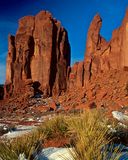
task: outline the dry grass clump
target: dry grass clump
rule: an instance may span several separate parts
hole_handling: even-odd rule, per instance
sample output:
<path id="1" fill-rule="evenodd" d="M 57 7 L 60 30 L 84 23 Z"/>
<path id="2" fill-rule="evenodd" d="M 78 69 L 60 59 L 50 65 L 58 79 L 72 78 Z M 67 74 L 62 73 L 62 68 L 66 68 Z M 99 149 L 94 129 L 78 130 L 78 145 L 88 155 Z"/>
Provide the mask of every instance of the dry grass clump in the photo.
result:
<path id="1" fill-rule="evenodd" d="M 49 120 L 41 125 L 38 129 L 39 132 L 44 134 L 47 140 L 48 139 L 57 137 L 60 138 L 58 137 L 63 137 L 67 135 L 68 128 L 66 118 L 65 119 L 64 115 L 59 115 L 53 118 L 54 119 Z"/>
<path id="2" fill-rule="evenodd" d="M 65 135 L 67 131 L 67 125 L 64 117 L 62 116 L 58 116 L 50 120 L 49 120 L 44 123 L 31 133 L 29 133 L 20 137 L 13 139 L 1 142 L 0 143 L 0 160 L 18 160 L 18 158 L 20 154 L 24 154 L 25 158 L 28 160 L 33 160 L 37 154 L 38 153 L 42 150 L 42 147 L 44 139 L 48 139 L 56 136 L 61 137 L 65 136 Z"/>
<path id="3" fill-rule="evenodd" d="M 96 110 L 90 110 L 92 111 L 87 111 L 79 116 L 80 117 L 74 117 L 70 119 L 70 123 L 68 125 L 69 132 L 73 134 L 73 141 L 71 147 L 72 145 L 73 149 L 69 151 L 71 155 L 72 159 L 77 160 L 107 160 L 105 159 L 114 160 L 119 159 L 120 154 L 119 156 L 120 151 L 119 147 L 115 147 L 115 149 L 111 143 L 110 143 L 112 140 L 109 134 L 108 133 L 109 130 L 107 126 L 108 122 L 103 113 L 103 112 Z M 108 147 L 109 149 L 109 154 L 108 151 Z M 110 153 L 111 150 L 111 155 Z"/>
<path id="4" fill-rule="evenodd" d="M 35 130 L 34 132 L 33 130 L 33 132 L 11 140 L 7 140 L 6 142 L 0 142 L 0 160 L 18 160 L 18 158 L 20 154 L 24 154 L 24 157 L 28 160 L 33 160 L 35 157 L 36 153 L 40 152 L 40 151 L 42 144 L 43 143 L 39 143 L 44 139 L 44 135 L 39 132 Z"/>
<path id="5" fill-rule="evenodd" d="M 24 154 L 26 159 L 29 160 L 34 160 L 36 153 L 39 153 L 42 145 L 42 140 L 48 139 L 56 137 L 60 137 L 62 138 L 67 136 L 71 138 L 71 142 L 70 147 L 73 149 L 68 149 L 69 153 L 73 160 L 107 160 L 107 159 L 111 160 L 115 160 L 119 159 L 121 151 L 120 147 L 115 147 L 112 143 L 112 137 L 111 139 L 109 128 L 107 127 L 108 123 L 108 121 L 105 117 L 104 113 L 98 110 L 94 109 L 93 110 L 78 114 L 65 116 L 66 115 L 61 115 L 57 116 L 54 118 L 45 122 L 40 126 L 39 125 L 38 129 L 31 133 L 7 142 L 6 143 L 2 142 L 0 144 L 0 160 L 17 160 L 19 155 L 20 154 Z M 67 159 L 64 157 L 62 157 L 62 159 Z"/>

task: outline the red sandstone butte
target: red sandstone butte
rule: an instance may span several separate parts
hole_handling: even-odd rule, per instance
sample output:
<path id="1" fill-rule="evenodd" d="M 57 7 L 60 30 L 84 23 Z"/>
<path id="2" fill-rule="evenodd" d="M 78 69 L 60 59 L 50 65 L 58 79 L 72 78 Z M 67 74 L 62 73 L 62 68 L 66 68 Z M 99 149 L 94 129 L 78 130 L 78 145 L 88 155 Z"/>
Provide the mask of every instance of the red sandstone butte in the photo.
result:
<path id="1" fill-rule="evenodd" d="M 100 29 L 102 24 L 102 20 L 99 15 L 96 15 L 93 20 L 89 28 L 88 32 L 86 48 L 84 63 L 85 65 L 85 81 L 91 77 L 91 75 L 97 74 L 101 72 L 107 72 L 110 70 L 128 70 L 128 44 L 128 10 L 127 10 L 123 21 L 121 27 L 113 31 L 112 37 L 110 41 L 108 43 L 100 34 Z"/>
<path id="2" fill-rule="evenodd" d="M 86 49 L 85 53 L 84 62 L 79 62 L 75 63 L 73 67 L 70 69 L 69 78 L 69 88 L 73 88 L 70 86 L 77 87 L 88 86 L 88 83 L 91 79 L 91 77 L 96 76 L 101 73 L 103 72 L 107 74 L 111 70 L 117 70 L 128 71 L 128 45 L 128 10 L 127 10 L 123 21 L 121 27 L 113 31 L 112 37 L 110 41 L 108 42 L 100 35 L 100 31 L 102 24 L 102 20 L 100 16 L 98 14 L 94 16 L 93 20 L 92 21 L 88 30 L 86 45 Z"/>
<path id="3" fill-rule="evenodd" d="M 70 64 L 70 47 L 68 39 L 67 31 L 61 26 L 61 23 L 52 17 L 51 13 L 45 11 L 41 11 L 35 16 L 25 16 L 19 20 L 19 26 L 15 36 L 9 35 L 8 42 L 8 52 L 6 68 L 5 96 L 5 97 L 9 97 L 16 94 L 21 93 L 25 83 L 26 83 L 26 80 L 30 79 L 34 82 L 38 82 L 38 86 L 40 90 L 45 94 L 43 95 L 49 96 L 54 94 L 59 95 L 61 92 L 66 90 L 67 86 L 67 69 Z"/>

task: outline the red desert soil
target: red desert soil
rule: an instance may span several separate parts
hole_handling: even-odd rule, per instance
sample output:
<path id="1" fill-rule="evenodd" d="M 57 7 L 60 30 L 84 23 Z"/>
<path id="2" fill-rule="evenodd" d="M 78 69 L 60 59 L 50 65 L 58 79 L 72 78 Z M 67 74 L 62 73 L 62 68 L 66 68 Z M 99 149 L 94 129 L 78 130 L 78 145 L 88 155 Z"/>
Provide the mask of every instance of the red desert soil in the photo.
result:
<path id="1" fill-rule="evenodd" d="M 58 137 L 54 138 L 44 141 L 43 147 L 47 148 L 48 147 L 64 147 L 69 144 L 71 144 L 68 142 L 70 142 L 68 138 L 64 137 L 56 138 Z"/>

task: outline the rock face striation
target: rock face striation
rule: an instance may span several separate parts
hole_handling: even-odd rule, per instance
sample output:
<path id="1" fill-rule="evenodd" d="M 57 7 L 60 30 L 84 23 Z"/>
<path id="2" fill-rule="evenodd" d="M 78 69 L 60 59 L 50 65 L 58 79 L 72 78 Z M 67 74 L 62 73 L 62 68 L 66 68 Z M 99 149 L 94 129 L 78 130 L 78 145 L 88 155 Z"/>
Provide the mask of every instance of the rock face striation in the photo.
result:
<path id="1" fill-rule="evenodd" d="M 5 98 L 24 92 L 28 86 L 33 86 L 33 82 L 35 85 L 34 89 L 38 87 L 43 94 L 47 96 L 53 95 L 59 95 L 61 92 L 66 90 L 67 86 L 67 70 L 70 65 L 70 47 L 66 30 L 61 26 L 61 23 L 52 17 L 51 13 L 45 11 L 41 11 L 35 16 L 25 16 L 19 20 L 19 27 L 16 33 L 16 36 L 9 35 L 8 40 L 8 52 L 6 68 L 6 72 L 5 93 Z"/>

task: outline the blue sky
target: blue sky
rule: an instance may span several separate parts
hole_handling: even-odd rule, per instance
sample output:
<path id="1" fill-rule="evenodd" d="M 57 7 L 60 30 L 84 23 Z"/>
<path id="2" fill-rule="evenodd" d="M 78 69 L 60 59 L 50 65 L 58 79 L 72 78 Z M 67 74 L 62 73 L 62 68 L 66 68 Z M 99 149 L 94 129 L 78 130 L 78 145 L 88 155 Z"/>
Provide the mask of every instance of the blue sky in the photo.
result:
<path id="1" fill-rule="evenodd" d="M 92 19 L 96 13 L 100 14 L 103 20 L 103 23 L 101 31 L 101 35 L 107 39 L 108 41 L 111 37 L 112 31 L 119 26 L 120 26 L 122 20 L 125 14 L 126 9 L 128 6 L 128 0 L 0 0 L 0 83 L 4 83 L 5 79 L 5 66 L 7 51 L 8 42 L 7 38 L 9 33 L 14 34 L 15 34 L 16 30 L 18 26 L 18 19 L 26 15 L 33 15 L 37 14 L 40 10 L 47 10 L 51 12 L 56 19 L 60 20 L 63 26 L 67 29 L 69 37 L 69 39 L 71 47 L 72 60 L 72 64 L 76 61 L 83 60 L 84 56 L 86 40 L 87 33 L 89 25 Z"/>

